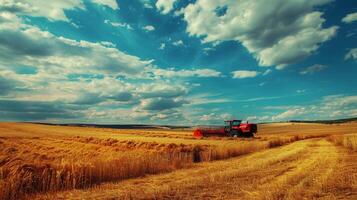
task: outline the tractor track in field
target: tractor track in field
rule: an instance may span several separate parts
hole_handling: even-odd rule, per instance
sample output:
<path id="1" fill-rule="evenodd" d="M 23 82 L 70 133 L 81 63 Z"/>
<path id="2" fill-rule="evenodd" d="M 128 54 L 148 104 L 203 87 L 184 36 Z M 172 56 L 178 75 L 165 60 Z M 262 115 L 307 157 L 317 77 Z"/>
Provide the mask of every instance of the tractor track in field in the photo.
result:
<path id="1" fill-rule="evenodd" d="M 117 183 L 103 184 L 95 188 L 84 190 L 75 190 L 41 195 L 37 195 L 36 199 L 337 199 L 341 196 L 345 199 L 357 199 L 357 163 L 353 162 L 357 158 L 356 153 L 352 154 L 341 147 L 337 147 L 326 140 L 320 138 L 300 141 L 281 147 L 266 150 L 235 158 L 220 161 L 200 163 L 191 168 L 178 170 L 166 174 L 152 175 L 141 178 L 127 180 Z"/>

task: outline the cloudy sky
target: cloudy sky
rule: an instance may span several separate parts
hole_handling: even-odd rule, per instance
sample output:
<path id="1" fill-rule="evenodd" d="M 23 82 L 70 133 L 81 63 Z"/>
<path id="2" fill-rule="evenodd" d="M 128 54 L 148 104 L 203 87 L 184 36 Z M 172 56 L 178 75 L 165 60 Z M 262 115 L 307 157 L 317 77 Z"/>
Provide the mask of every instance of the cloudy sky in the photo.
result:
<path id="1" fill-rule="evenodd" d="M 24 121 L 102 123 L 188 124 L 218 124 L 225 119 L 235 118 L 257 122 L 290 120 L 295 119 L 307 120 L 357 117 L 357 2 L 353 0 L 344 1 L 330 0 L 269 0 L 214 0 L 53 0 L 49 1 L 35 0 L 0 0 L 0 121 Z"/>

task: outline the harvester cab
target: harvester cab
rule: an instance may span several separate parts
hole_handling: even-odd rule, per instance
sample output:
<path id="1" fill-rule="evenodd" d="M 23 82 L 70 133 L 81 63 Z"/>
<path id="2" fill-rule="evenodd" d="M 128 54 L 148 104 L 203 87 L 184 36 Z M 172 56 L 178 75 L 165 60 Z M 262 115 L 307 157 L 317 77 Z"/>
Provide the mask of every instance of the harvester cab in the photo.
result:
<path id="1" fill-rule="evenodd" d="M 225 124 L 224 128 L 226 133 L 229 133 L 227 134 L 233 137 L 236 137 L 241 136 L 241 132 L 239 128 L 241 124 L 242 120 L 227 120 L 226 122 L 225 120 Z"/>
<path id="2" fill-rule="evenodd" d="M 236 128 L 234 127 L 239 127 L 242 121 L 240 120 L 226 120 L 228 121 L 223 121 L 225 122 L 225 126 L 224 127 L 226 132 L 230 132 L 234 130 Z"/>

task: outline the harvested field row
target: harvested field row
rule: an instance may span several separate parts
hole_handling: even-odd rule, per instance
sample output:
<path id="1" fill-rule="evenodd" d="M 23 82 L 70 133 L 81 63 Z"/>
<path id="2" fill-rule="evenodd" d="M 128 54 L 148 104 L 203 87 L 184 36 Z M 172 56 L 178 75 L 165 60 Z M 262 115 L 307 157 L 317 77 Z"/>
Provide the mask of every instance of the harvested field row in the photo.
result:
<path id="1" fill-rule="evenodd" d="M 26 150 L 27 142 L 32 142 L 31 139 L 12 138 L 10 139 L 2 139 L 5 143 L 9 140 L 14 144 L 16 143 L 15 147 L 6 147 L 2 154 L 9 154 L 11 155 L 3 158 L 0 165 L 2 193 L 0 193 L 4 199 L 15 199 L 22 195 L 38 192 L 54 191 L 67 189 L 86 188 L 102 182 L 115 181 L 142 176 L 146 174 L 153 174 L 171 171 L 180 168 L 192 166 L 193 163 L 225 159 L 279 146 L 303 139 L 310 138 L 307 136 L 294 137 L 276 138 L 274 140 L 261 142 L 257 141 L 252 141 L 248 143 L 242 143 L 236 146 L 180 145 L 173 144 L 157 151 L 140 151 L 134 150 L 128 151 L 124 154 L 119 154 L 127 148 L 128 143 L 121 143 L 112 139 L 108 140 L 89 138 L 76 137 L 71 140 L 37 139 L 39 138 L 32 139 L 37 141 L 30 146 L 35 150 L 31 156 L 30 150 Z M 36 159 L 36 154 L 46 147 L 41 142 L 48 143 L 49 140 L 51 144 L 62 144 L 67 146 L 74 142 L 77 148 L 81 145 L 86 148 L 85 152 L 88 156 L 80 158 L 83 154 L 77 155 L 69 150 L 63 153 L 69 153 L 70 157 L 60 156 L 58 160 L 46 154 L 41 156 L 47 158 L 45 161 Z M 62 145 L 57 145 L 50 150 L 56 151 Z M 98 158 L 89 158 L 91 154 L 95 154 L 96 151 Z M 139 144 L 140 148 L 149 144 Z M 117 153 L 119 145 L 122 149 Z M 132 141 L 128 145 L 135 145 Z M 23 149 L 18 153 L 17 149 Z"/>
<path id="2" fill-rule="evenodd" d="M 345 199 L 354 199 L 357 195 L 357 170 L 357 164 L 351 161 L 357 157 L 352 158 L 344 151 L 338 149 L 325 140 L 315 139 L 313 140 L 305 140 L 282 147 L 256 153 L 243 157 L 209 163 L 198 164 L 195 168 L 179 170 L 171 173 L 124 181 L 116 184 L 105 184 L 89 190 L 76 190 L 49 194 L 39 195 L 34 199 L 81 199 L 85 198 L 96 199 L 109 199 L 113 198 L 122 199 L 238 199 L 282 199 L 314 199 L 312 198 L 335 199 L 341 196 Z M 342 175 L 337 178 L 335 174 Z"/>
<path id="3" fill-rule="evenodd" d="M 206 149 L 209 148 L 209 145 L 204 145 L 184 144 L 168 143 L 146 142 L 131 140 L 119 140 L 111 138 L 103 139 L 101 139 L 93 137 L 83 137 L 78 136 L 74 137 L 71 137 L 64 139 L 70 141 L 74 141 L 83 143 L 94 144 L 104 146 L 109 146 L 118 150 L 126 151 L 131 150 L 136 150 L 140 149 L 149 150 L 160 151 L 171 152 L 175 151 L 176 152 L 192 152 L 194 148 Z"/>
<path id="4" fill-rule="evenodd" d="M 353 151 L 357 151 L 357 134 L 348 134 L 344 135 L 332 135 L 328 137 L 328 140 L 336 144 L 337 145 L 343 146 Z"/>
<path id="5" fill-rule="evenodd" d="M 152 129 L 123 129 L 103 128 L 87 127 L 65 126 L 47 125 L 27 123 L 8 123 L 0 122 L 0 133 L 2 133 L 2 136 L 13 137 L 15 136 L 20 137 L 41 137 L 45 136 L 47 137 L 51 136 L 58 137 L 72 137 L 75 135 L 90 137 L 88 136 L 104 138 L 102 137 L 131 137 L 136 136 L 145 137 L 149 137 L 176 138 L 184 138 L 193 139 L 192 134 L 192 130 L 174 130 Z"/>

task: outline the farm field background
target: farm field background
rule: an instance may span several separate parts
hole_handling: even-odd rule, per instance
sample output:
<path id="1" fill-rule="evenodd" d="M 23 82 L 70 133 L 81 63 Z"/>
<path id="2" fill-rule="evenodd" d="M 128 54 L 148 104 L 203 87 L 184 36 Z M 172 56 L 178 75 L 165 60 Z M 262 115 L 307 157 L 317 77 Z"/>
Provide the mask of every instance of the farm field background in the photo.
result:
<path id="1" fill-rule="evenodd" d="M 120 129 L 62 126 L 45 125 L 25 123 L 0 123 L 0 199 L 168 199 L 320 199 L 357 199 L 357 122 L 339 124 L 286 123 L 258 124 L 258 134 L 253 138 L 248 139 L 244 138 L 212 137 L 197 139 L 192 136 L 192 129 Z"/>

